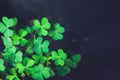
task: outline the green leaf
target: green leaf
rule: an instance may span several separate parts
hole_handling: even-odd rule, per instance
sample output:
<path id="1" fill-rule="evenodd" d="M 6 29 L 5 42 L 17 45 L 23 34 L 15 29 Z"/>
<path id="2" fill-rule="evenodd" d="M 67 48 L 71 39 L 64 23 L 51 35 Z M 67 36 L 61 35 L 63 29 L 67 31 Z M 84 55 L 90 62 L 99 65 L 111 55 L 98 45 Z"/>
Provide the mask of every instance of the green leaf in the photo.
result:
<path id="1" fill-rule="evenodd" d="M 66 65 L 72 68 L 76 68 L 77 67 L 77 63 L 73 61 L 70 59 L 66 59 L 65 64 L 66 62 Z"/>
<path id="2" fill-rule="evenodd" d="M 4 17 L 3 15 L 2 20 L 7 27 L 11 27 L 14 26 L 15 23 L 13 19 L 12 18 L 8 19 L 5 15 Z"/>
<path id="3" fill-rule="evenodd" d="M 33 31 L 34 30 L 30 27 L 28 25 L 25 29 L 28 33 L 32 33 Z"/>
<path id="4" fill-rule="evenodd" d="M 44 80 L 44 78 L 48 79 L 50 77 L 50 68 L 47 67 L 44 67 L 42 64 L 39 64 L 39 65 L 34 67 L 34 71 L 36 72 L 32 75 L 33 79 L 35 79 L 35 80 Z M 43 78 L 43 77 L 45 77 Z"/>
<path id="5" fill-rule="evenodd" d="M 67 74 L 71 72 L 71 69 L 67 66 L 58 66 L 56 67 L 57 73 L 59 76 L 63 76 L 63 77 L 67 75 Z"/>
<path id="6" fill-rule="evenodd" d="M 11 38 L 2 36 L 3 43 L 7 49 L 8 48 L 11 47 L 13 45 L 12 42 Z"/>
<path id="7" fill-rule="evenodd" d="M 72 57 L 73 61 L 77 62 L 76 63 L 80 62 L 81 58 L 81 55 L 79 54 L 74 54 Z"/>
<path id="8" fill-rule="evenodd" d="M 0 59 L 0 71 L 5 71 L 6 67 L 4 65 L 4 60 L 2 59 Z"/>
<path id="9" fill-rule="evenodd" d="M 5 32 L 7 28 L 5 26 L 1 21 L 0 24 L 0 32 L 3 33 Z"/>
<path id="10" fill-rule="evenodd" d="M 36 65 L 38 62 L 39 62 L 42 56 L 42 54 L 40 55 L 32 55 L 33 60 L 34 59 Z"/>
<path id="11" fill-rule="evenodd" d="M 49 22 L 48 23 L 48 19 L 44 17 L 44 19 L 43 17 L 40 24 L 40 21 L 36 19 L 34 20 L 34 24 L 32 28 L 34 29 L 32 30 L 38 30 L 38 35 L 41 36 L 47 36 L 48 32 L 47 30 L 50 29 L 50 25 L 51 26 Z"/>
<path id="12" fill-rule="evenodd" d="M 18 69 L 18 73 L 23 73 L 24 69 L 25 71 L 25 66 L 23 64 L 19 63 L 17 63 L 16 66 Z"/>
<path id="13" fill-rule="evenodd" d="M 4 36 L 8 37 L 13 35 L 13 31 L 9 29 L 7 29 L 4 34 Z"/>
<path id="14" fill-rule="evenodd" d="M 64 27 L 62 27 L 59 23 L 55 23 L 57 24 L 54 24 L 54 29 L 50 31 L 49 36 L 53 38 L 53 40 L 62 40 L 63 38 L 63 34 L 65 31 Z"/>
<path id="15" fill-rule="evenodd" d="M 44 77 L 47 79 L 50 77 L 50 72 L 49 74 L 50 68 L 46 67 L 42 70 L 44 71 L 42 72 Z"/>
<path id="16" fill-rule="evenodd" d="M 52 51 L 51 53 L 52 57 L 52 60 L 56 60 L 58 56 L 56 51 Z"/>
<path id="17" fill-rule="evenodd" d="M 55 60 L 55 65 L 58 65 L 63 66 L 64 64 L 64 62 L 67 57 L 66 53 L 63 53 L 65 52 L 61 49 L 58 49 L 58 54 L 56 51 L 52 51 L 51 53 L 52 57 L 52 60 Z"/>
<path id="18" fill-rule="evenodd" d="M 27 31 L 23 29 L 19 29 L 19 32 L 18 30 L 20 37 L 24 37 L 29 33 Z"/>
<path id="19" fill-rule="evenodd" d="M 43 38 L 42 37 L 38 37 L 35 41 L 34 39 L 34 48 L 33 48 L 36 53 L 38 54 L 42 54 L 43 52 L 46 53 L 49 51 L 48 45 L 49 47 L 49 41 L 46 40 L 42 43 Z"/>
<path id="20" fill-rule="evenodd" d="M 15 55 L 15 62 L 17 63 L 22 62 L 22 56 L 24 54 L 20 51 L 18 51 Z"/>
<path id="21" fill-rule="evenodd" d="M 18 76 L 17 77 L 16 69 L 14 68 L 10 68 L 9 70 L 10 74 L 6 75 L 6 79 L 9 80 L 20 80 Z"/>

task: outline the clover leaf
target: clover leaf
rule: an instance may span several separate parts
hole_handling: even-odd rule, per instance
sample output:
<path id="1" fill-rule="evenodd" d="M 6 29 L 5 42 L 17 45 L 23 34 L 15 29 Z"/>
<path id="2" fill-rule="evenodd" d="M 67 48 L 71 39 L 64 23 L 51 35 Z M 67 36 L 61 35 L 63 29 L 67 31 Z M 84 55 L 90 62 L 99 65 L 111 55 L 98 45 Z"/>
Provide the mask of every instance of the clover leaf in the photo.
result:
<path id="1" fill-rule="evenodd" d="M 52 60 L 55 60 L 55 64 L 58 65 L 64 66 L 62 65 L 64 65 L 64 61 L 67 57 L 66 53 L 63 53 L 65 52 L 61 49 L 58 49 L 58 52 L 54 51 L 51 52 L 52 58 Z"/>
<path id="2" fill-rule="evenodd" d="M 24 38 L 28 33 L 26 30 L 22 29 L 19 30 L 19 35 L 15 34 L 12 36 L 13 42 L 13 44 L 18 45 L 20 44 L 21 46 L 25 46 L 25 45 L 28 41 L 28 40 Z"/>
<path id="3" fill-rule="evenodd" d="M 67 75 L 67 74 L 71 72 L 71 69 L 67 66 L 58 66 L 56 67 L 57 73 L 59 76 L 63 76 L 63 77 Z"/>
<path id="4" fill-rule="evenodd" d="M 36 53 L 38 54 L 42 54 L 43 52 L 46 53 L 49 51 L 49 47 L 48 49 L 49 45 L 49 41 L 47 40 L 45 40 L 44 42 L 42 37 L 38 37 L 38 38 L 34 40 L 34 48 L 33 48 Z M 43 41 L 43 42 L 42 43 L 42 41 Z"/>
<path id="5" fill-rule="evenodd" d="M 79 54 L 74 54 L 73 56 L 72 54 L 72 59 L 69 58 L 65 60 L 65 64 L 70 67 L 72 68 L 76 68 L 77 67 L 77 63 L 80 62 L 81 59 L 81 55 Z"/>
<path id="6" fill-rule="evenodd" d="M 2 38 L 4 46 L 6 47 L 4 48 L 9 48 L 13 45 L 12 42 L 11 38 L 9 37 L 4 36 L 0 37 Z"/>
<path id="7" fill-rule="evenodd" d="M 20 80 L 20 79 L 17 74 L 16 71 L 16 69 L 14 68 L 12 68 L 9 70 L 10 74 L 6 75 L 6 79 L 9 80 Z"/>
<path id="8" fill-rule="evenodd" d="M 49 22 L 48 23 L 48 19 L 44 17 L 44 19 L 43 17 L 40 24 L 40 21 L 36 19 L 37 20 L 34 20 L 33 30 L 38 30 L 38 35 L 41 36 L 47 36 L 48 32 L 47 30 L 50 29 L 50 25 L 51 26 Z"/>
<path id="9" fill-rule="evenodd" d="M 5 71 L 6 67 L 4 65 L 4 60 L 2 59 L 0 59 L 0 71 Z"/>
<path id="10" fill-rule="evenodd" d="M 3 54 L 4 59 L 9 61 L 11 65 L 15 66 L 15 62 L 16 63 L 22 62 L 22 55 L 23 55 L 21 51 L 16 51 L 16 47 L 14 46 L 13 46 L 10 48 L 5 49 L 4 53 Z"/>
<path id="11" fill-rule="evenodd" d="M 55 23 L 57 24 L 54 24 L 54 29 L 50 31 L 49 36 L 50 36 L 54 39 L 52 40 L 62 40 L 63 39 L 63 35 L 62 32 L 63 34 L 65 30 L 64 27 L 62 27 L 59 23 Z"/>
<path id="12" fill-rule="evenodd" d="M 76 54 L 72 55 L 73 62 L 74 60 L 76 63 L 80 62 L 81 58 L 81 55 L 79 54 Z"/>
<path id="13" fill-rule="evenodd" d="M 4 36 L 7 36 L 8 37 L 13 35 L 13 30 L 9 29 L 10 27 L 13 27 L 16 23 L 14 18 L 10 18 L 9 20 L 6 16 L 4 16 L 2 17 L 2 22 L 0 22 L 0 32 L 4 34 Z M 3 23 L 2 23 L 3 22 Z"/>
<path id="14" fill-rule="evenodd" d="M 18 63 L 16 66 L 18 70 L 18 73 L 23 73 L 25 71 L 26 72 L 28 76 L 33 74 L 34 72 L 33 68 L 32 67 L 35 63 L 35 61 L 31 59 L 26 57 L 25 59 L 24 57 L 23 64 L 22 63 Z"/>
<path id="15" fill-rule="evenodd" d="M 39 65 L 34 67 L 34 69 L 35 73 L 32 75 L 33 79 L 38 80 L 44 80 L 44 78 L 48 79 L 51 75 L 50 74 L 50 68 L 49 67 L 45 67 L 41 64 L 39 64 Z"/>

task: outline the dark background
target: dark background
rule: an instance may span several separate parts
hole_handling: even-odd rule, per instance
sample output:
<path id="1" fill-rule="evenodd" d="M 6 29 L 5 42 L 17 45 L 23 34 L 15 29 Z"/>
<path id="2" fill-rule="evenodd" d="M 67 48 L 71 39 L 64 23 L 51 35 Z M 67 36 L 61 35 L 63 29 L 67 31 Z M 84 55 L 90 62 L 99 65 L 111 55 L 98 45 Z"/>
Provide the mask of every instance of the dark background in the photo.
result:
<path id="1" fill-rule="evenodd" d="M 31 19 L 37 18 L 39 19 L 44 16 L 49 18 L 51 22 L 58 22 L 65 26 L 66 31 L 65 34 L 64 40 L 60 43 L 60 47 L 64 49 L 68 54 L 79 53 L 83 54 L 82 55 L 82 59 L 77 69 L 75 69 L 67 76 L 63 78 L 57 77 L 53 78 L 53 80 L 120 80 L 120 29 L 120 6 L 118 1 L 108 0 L 110 1 L 104 0 L 1 0 L 0 3 L 0 18 L 4 15 L 10 17 L 18 17 L 20 26 L 21 25 L 25 25 L 29 24 Z"/>

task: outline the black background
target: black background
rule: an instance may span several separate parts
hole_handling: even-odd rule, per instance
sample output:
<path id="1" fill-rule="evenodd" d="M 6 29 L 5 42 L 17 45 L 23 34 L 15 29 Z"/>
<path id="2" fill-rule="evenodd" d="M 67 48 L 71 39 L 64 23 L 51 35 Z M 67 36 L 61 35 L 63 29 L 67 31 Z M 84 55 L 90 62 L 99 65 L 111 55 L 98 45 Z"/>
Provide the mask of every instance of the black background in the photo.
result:
<path id="1" fill-rule="evenodd" d="M 120 8 L 119 1 L 109 0 L 110 1 L 104 0 L 1 0 L 0 3 L 0 18 L 4 15 L 10 17 L 18 17 L 20 25 L 24 25 L 29 24 L 30 20 L 36 18 L 40 19 L 42 17 L 48 17 L 52 23 L 54 22 L 58 22 L 65 26 L 66 31 L 65 34 L 64 40 L 59 43 L 58 47 L 60 47 L 64 49 L 68 54 L 69 55 L 76 53 L 81 53 L 82 55 L 82 59 L 80 63 L 79 64 L 78 68 L 74 69 L 69 75 L 63 78 L 57 77 L 53 78 L 53 80 L 120 80 L 120 29 Z"/>

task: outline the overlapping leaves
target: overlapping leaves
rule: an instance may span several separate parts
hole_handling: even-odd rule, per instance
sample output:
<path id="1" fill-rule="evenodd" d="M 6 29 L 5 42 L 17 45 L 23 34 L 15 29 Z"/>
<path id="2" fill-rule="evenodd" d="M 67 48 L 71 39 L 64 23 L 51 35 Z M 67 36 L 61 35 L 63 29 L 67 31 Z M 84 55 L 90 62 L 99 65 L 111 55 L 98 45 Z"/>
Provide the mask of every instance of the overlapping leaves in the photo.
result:
<path id="1" fill-rule="evenodd" d="M 44 80 L 44 78 L 48 79 L 51 75 L 50 74 L 50 68 L 49 67 L 45 67 L 41 64 L 39 64 L 39 65 L 34 67 L 34 69 L 35 73 L 32 75 L 33 79 L 38 80 Z"/>
<path id="2" fill-rule="evenodd" d="M 31 59 L 26 57 L 25 59 L 24 57 L 23 63 L 18 63 L 17 65 L 18 73 L 22 73 L 21 74 L 24 72 L 26 72 L 27 75 L 31 75 L 35 72 L 34 71 L 32 67 L 35 63 L 35 61 Z"/>
<path id="3" fill-rule="evenodd" d="M 34 48 L 33 48 L 36 53 L 38 54 L 47 53 L 49 50 L 48 46 L 49 48 L 49 42 L 50 41 L 46 40 L 44 42 L 42 37 L 38 37 L 38 38 L 34 40 Z"/>
<path id="4" fill-rule="evenodd" d="M 28 33 L 26 30 L 22 29 L 21 29 L 18 31 L 19 35 L 15 34 L 12 36 L 13 42 L 13 44 L 18 45 L 20 44 L 21 46 L 25 46 L 25 44 L 29 41 L 25 38 L 24 38 Z"/>
<path id="5" fill-rule="evenodd" d="M 17 51 L 16 47 L 14 46 L 10 47 L 12 48 L 6 48 L 4 52 L 3 51 L 3 56 L 5 60 L 9 61 L 11 65 L 15 66 L 15 62 L 16 63 L 22 62 L 22 55 L 23 55 L 21 51 Z"/>
<path id="6" fill-rule="evenodd" d="M 9 69 L 10 75 L 9 73 L 6 77 L 7 80 L 20 80 L 20 79 L 17 74 L 17 72 L 15 68 L 10 68 L 12 69 Z"/>

